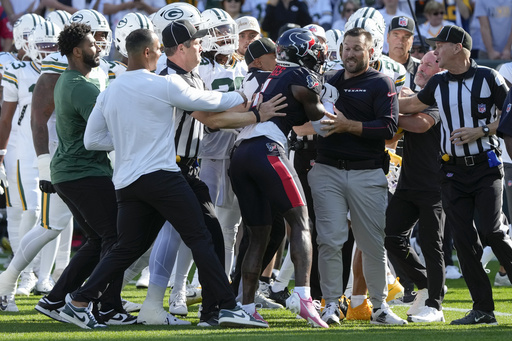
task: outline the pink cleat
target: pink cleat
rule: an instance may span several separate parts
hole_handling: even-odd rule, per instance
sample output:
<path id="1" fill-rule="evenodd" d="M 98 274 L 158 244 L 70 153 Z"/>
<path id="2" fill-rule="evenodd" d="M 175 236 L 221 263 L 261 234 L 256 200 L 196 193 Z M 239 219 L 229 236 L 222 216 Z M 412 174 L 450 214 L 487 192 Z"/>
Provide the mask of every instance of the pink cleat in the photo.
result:
<path id="1" fill-rule="evenodd" d="M 253 315 L 252 315 L 255 319 L 263 322 L 267 324 L 268 326 L 268 322 L 261 316 L 257 310 L 256 309 Z"/>
<path id="2" fill-rule="evenodd" d="M 298 293 L 294 292 L 286 301 L 286 306 L 291 312 L 299 315 L 307 321 L 312 327 L 330 328 L 321 318 L 318 313 L 313 304 L 312 298 L 306 299 L 301 298 Z"/>

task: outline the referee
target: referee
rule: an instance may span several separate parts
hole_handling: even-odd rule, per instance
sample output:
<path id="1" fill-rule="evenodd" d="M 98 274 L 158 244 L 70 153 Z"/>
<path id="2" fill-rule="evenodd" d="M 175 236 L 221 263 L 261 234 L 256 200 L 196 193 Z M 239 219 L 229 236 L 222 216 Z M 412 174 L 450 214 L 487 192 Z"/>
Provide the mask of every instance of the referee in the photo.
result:
<path id="1" fill-rule="evenodd" d="M 472 42 L 470 35 L 461 28 L 453 25 L 446 25 L 436 38 L 427 39 L 428 44 L 435 45 L 435 53 L 439 66 L 448 70 L 434 75 L 427 84 L 416 96 L 399 99 L 400 112 L 419 112 L 437 103 L 441 119 L 441 148 L 443 155 L 441 192 L 444 209 L 446 213 L 446 225 L 453 228 L 453 236 L 462 271 L 473 301 L 473 308 L 465 317 L 451 322 L 451 324 L 497 324 L 493 311 L 494 307 L 491 284 L 481 265 L 482 245 L 473 223 L 474 211 L 478 210 L 481 223 L 480 237 L 482 242 L 492 247 L 495 254 L 508 273 L 512 275 L 512 240 L 501 228 L 502 187 L 503 167 L 499 158 L 500 152 L 498 139 L 494 134 L 498 125 L 498 116 L 496 109 L 502 109 L 508 90 L 504 80 L 495 70 L 479 66 L 470 57 Z"/>

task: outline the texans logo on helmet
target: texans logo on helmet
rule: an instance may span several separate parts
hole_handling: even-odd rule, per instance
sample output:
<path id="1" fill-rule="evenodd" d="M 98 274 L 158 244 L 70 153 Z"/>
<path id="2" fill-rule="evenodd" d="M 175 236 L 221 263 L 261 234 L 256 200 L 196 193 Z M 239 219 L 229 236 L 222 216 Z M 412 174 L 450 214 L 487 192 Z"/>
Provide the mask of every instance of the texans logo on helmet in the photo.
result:
<path id="1" fill-rule="evenodd" d="M 272 143 L 266 143 L 266 146 L 270 153 L 271 152 L 272 152 L 276 150 L 277 148 L 276 144 Z"/>
<path id="2" fill-rule="evenodd" d="M 314 77 L 312 75 L 308 75 L 306 78 L 308 88 L 313 89 L 315 87 L 320 85 L 319 81 Z"/>
<path id="3" fill-rule="evenodd" d="M 296 33 L 292 33 L 289 37 L 290 41 L 292 41 L 294 46 L 297 51 L 297 55 L 303 58 L 315 43 L 315 41 L 314 37 L 311 37 L 311 38 L 307 40 L 303 38 L 304 33 L 303 32 L 300 32 Z"/>

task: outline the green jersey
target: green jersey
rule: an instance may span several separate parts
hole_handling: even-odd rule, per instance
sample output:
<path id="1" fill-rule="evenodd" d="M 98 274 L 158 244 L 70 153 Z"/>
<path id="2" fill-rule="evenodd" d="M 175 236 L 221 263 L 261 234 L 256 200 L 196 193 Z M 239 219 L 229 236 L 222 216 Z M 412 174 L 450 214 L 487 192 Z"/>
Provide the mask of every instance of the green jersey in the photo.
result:
<path id="1" fill-rule="evenodd" d="M 52 184 L 95 176 L 105 176 L 112 177 L 112 167 L 105 151 L 90 151 L 85 149 L 83 139 L 87 121 L 100 92 L 97 86 L 76 70 L 65 70 L 58 79 L 54 92 L 56 123 L 56 127 L 59 143 L 50 165 Z"/>

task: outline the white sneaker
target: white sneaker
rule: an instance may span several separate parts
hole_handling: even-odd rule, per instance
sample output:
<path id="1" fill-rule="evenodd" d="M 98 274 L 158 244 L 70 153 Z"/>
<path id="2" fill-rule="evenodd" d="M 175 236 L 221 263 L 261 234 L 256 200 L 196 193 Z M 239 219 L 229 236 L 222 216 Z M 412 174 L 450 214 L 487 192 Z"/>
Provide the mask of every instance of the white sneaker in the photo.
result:
<path id="1" fill-rule="evenodd" d="M 188 306 L 202 302 L 202 290 L 200 286 L 198 286 L 191 284 L 187 284 L 186 291 L 186 305 Z"/>
<path id="2" fill-rule="evenodd" d="M 150 275 L 149 271 L 149 267 L 145 267 L 142 271 L 140 277 L 136 283 L 136 287 L 139 289 L 144 288 L 148 288 L 149 284 Z"/>
<path id="3" fill-rule="evenodd" d="M 53 288 L 55 283 L 54 283 L 52 278 L 50 277 L 45 279 L 38 281 L 35 287 L 35 294 L 41 295 L 45 295 L 49 293 Z"/>
<path id="4" fill-rule="evenodd" d="M 16 293 L 16 295 L 20 295 L 29 296 L 32 291 L 35 287 L 38 281 L 38 280 L 34 273 L 32 272 L 22 272 Z"/>
<path id="5" fill-rule="evenodd" d="M 328 325 L 335 324 L 340 324 L 340 310 L 338 304 L 335 302 L 331 302 L 325 305 L 327 306 L 323 309 L 321 316 L 322 320 L 328 324 Z"/>
<path id="6" fill-rule="evenodd" d="M 429 289 L 425 288 L 424 289 L 418 290 L 415 298 L 413 302 L 411 307 L 407 310 L 407 315 L 415 315 L 419 314 L 422 309 L 425 305 L 426 298 L 427 300 L 428 298 L 428 290 Z"/>
<path id="7" fill-rule="evenodd" d="M 264 309 L 284 309 L 284 307 L 280 304 L 264 296 L 264 294 L 259 290 L 257 290 L 255 294 L 254 301 L 255 304 L 260 307 Z"/>
<path id="8" fill-rule="evenodd" d="M 259 281 L 259 286 L 258 291 L 260 291 L 264 296 L 268 298 L 269 296 L 269 291 L 273 281 L 271 279 L 271 283 L 270 284 L 262 281 Z"/>
<path id="9" fill-rule="evenodd" d="M 446 278 L 449 279 L 458 279 L 462 277 L 462 275 L 457 267 L 453 265 L 449 265 L 447 266 L 446 267 Z"/>
<path id="10" fill-rule="evenodd" d="M 174 315 L 186 316 L 188 313 L 188 307 L 187 309 L 186 299 L 184 294 L 180 292 L 176 293 L 171 293 L 171 294 L 169 298 L 169 312 Z"/>
<path id="11" fill-rule="evenodd" d="M 405 325 L 409 323 L 396 315 L 390 308 L 386 303 L 383 303 L 380 308 L 376 310 L 374 309 L 371 316 L 370 324 L 389 325 Z"/>
<path id="12" fill-rule="evenodd" d="M 12 295 L 6 296 L 8 295 L 5 295 L 0 297 L 0 312 L 18 312 L 19 310 L 15 302 L 14 296 Z"/>
<path id="13" fill-rule="evenodd" d="M 84 329 L 90 329 L 105 328 L 106 325 L 98 323 L 93 314 L 92 313 L 93 305 L 91 301 L 87 307 L 76 307 L 70 303 L 66 303 L 63 309 L 59 314 L 62 318 L 69 322 L 74 324 Z"/>
<path id="14" fill-rule="evenodd" d="M 141 310 L 142 304 L 139 304 L 123 299 L 122 300 L 123 309 L 128 313 L 137 312 Z"/>
<path id="15" fill-rule="evenodd" d="M 443 310 L 439 311 L 435 308 L 427 306 L 423 306 L 418 314 L 409 316 L 407 321 L 418 323 L 441 322 L 445 322 L 445 321 L 444 315 L 442 311 Z"/>
<path id="16" fill-rule="evenodd" d="M 495 277 L 494 286 L 512 286 L 512 284 L 509 279 L 507 275 L 501 276 L 499 272 L 497 272 Z"/>
<path id="17" fill-rule="evenodd" d="M 234 309 L 221 309 L 219 313 L 219 317 L 218 321 L 220 326 L 227 327 L 233 327 L 238 328 L 243 327 L 247 327 L 268 328 L 269 326 L 266 322 L 255 318 L 254 316 L 246 312 L 241 306 L 237 305 Z"/>
<path id="18" fill-rule="evenodd" d="M 171 314 L 167 313 L 162 307 L 157 307 L 151 306 L 147 304 L 143 304 L 138 315 L 137 319 L 137 323 L 148 325 L 189 325 L 192 323 L 189 321 L 181 320 L 177 318 Z"/>

